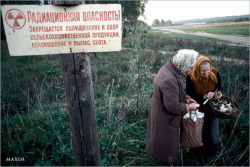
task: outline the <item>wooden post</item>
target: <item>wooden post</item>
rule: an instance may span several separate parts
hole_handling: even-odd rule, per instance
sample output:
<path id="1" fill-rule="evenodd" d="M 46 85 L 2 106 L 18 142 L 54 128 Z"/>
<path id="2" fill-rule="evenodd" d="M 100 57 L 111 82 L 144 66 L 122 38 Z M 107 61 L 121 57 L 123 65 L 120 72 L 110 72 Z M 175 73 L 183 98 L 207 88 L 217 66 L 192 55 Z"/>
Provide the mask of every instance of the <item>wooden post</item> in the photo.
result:
<path id="1" fill-rule="evenodd" d="M 95 110 L 94 103 L 94 93 L 92 83 L 91 70 L 90 61 L 88 55 L 84 53 L 73 53 L 71 54 L 66 54 L 60 55 L 61 66 L 63 79 L 66 92 L 68 109 L 69 109 L 69 115 L 70 119 L 73 138 L 73 148 L 78 166 L 100 166 L 100 154 L 98 138 L 97 126 Z M 76 5 L 83 4 L 86 2 L 83 0 L 55 0 L 53 5 Z"/>

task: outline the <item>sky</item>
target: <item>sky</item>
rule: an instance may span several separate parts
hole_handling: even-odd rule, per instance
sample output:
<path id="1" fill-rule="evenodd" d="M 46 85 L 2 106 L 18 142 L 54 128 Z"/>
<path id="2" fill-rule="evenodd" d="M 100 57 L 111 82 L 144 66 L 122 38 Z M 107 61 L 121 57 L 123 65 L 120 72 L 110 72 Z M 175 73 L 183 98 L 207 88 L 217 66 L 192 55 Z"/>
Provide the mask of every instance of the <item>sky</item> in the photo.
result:
<path id="1" fill-rule="evenodd" d="M 148 2 L 146 6 L 144 15 L 146 16 L 146 21 L 142 18 L 144 21 L 150 25 L 152 24 L 154 19 L 159 19 L 175 21 L 184 20 L 204 18 L 214 17 L 231 16 L 235 16 L 240 15 L 249 14 L 249 0 L 221 0 L 223 1 L 211 0 L 207 1 L 201 0 L 197 0 L 193 1 L 189 0 L 183 0 L 185 1 L 177 0 L 174 1 L 170 0 L 148 0 Z"/>

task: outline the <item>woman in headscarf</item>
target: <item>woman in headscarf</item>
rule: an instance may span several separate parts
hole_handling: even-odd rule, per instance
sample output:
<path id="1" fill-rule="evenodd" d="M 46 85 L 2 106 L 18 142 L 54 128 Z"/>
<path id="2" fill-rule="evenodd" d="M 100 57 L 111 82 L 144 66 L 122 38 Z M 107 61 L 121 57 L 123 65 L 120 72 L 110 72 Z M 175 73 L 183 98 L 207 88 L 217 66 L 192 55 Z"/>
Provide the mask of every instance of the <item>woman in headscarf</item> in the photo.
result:
<path id="1" fill-rule="evenodd" d="M 180 139 L 180 124 L 183 116 L 188 112 L 196 109 L 196 101 L 187 96 L 183 84 L 182 77 L 189 72 L 194 65 L 198 56 L 198 52 L 191 50 L 184 49 L 179 51 L 173 56 L 172 60 L 168 61 L 158 72 L 155 78 L 154 82 L 150 108 L 148 116 L 147 132 L 146 147 L 146 152 L 151 156 L 162 161 L 167 163 L 169 165 L 178 165 L 178 158 Z"/>
<path id="2" fill-rule="evenodd" d="M 186 84 L 187 94 L 197 101 L 200 105 L 199 111 L 204 113 L 205 114 L 202 132 L 202 141 L 207 155 L 212 155 L 214 154 L 216 150 L 216 144 L 217 146 L 220 142 L 219 129 L 219 121 L 209 109 L 208 103 L 205 105 L 203 105 L 203 102 L 214 97 L 219 100 L 222 96 L 221 92 L 223 89 L 221 85 L 221 79 L 219 73 L 216 68 L 213 68 L 212 65 L 211 61 L 206 57 L 199 57 L 196 62 L 195 66 L 192 70 L 187 76 L 186 80 Z M 214 94 L 215 90 L 217 90 L 216 93 L 215 92 Z"/>

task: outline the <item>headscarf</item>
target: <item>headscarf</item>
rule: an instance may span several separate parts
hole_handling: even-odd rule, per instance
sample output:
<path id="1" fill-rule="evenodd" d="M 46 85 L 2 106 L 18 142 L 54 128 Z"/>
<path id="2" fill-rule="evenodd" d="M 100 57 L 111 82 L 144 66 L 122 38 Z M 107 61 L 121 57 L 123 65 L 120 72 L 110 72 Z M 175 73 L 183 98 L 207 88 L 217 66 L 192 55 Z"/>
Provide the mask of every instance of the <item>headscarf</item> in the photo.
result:
<path id="1" fill-rule="evenodd" d="M 217 78 L 214 73 L 215 72 L 213 72 L 215 68 L 212 67 L 212 63 L 211 62 L 207 57 L 203 56 L 202 56 L 198 58 L 195 64 L 195 67 L 193 68 L 191 72 L 189 72 L 189 76 L 190 76 L 192 81 L 194 82 L 199 81 L 207 81 L 205 80 L 210 79 L 217 84 L 218 82 Z M 206 77 L 201 76 L 200 73 L 200 64 L 205 61 L 208 61 L 210 64 L 210 71 L 208 76 Z"/>
<path id="2" fill-rule="evenodd" d="M 194 66 L 197 58 L 198 56 L 198 52 L 197 52 L 193 50 L 186 49 L 182 49 L 177 52 L 176 53 L 173 57 L 172 62 L 175 67 L 176 67 L 179 72 L 184 73 L 189 69 L 189 68 Z"/>

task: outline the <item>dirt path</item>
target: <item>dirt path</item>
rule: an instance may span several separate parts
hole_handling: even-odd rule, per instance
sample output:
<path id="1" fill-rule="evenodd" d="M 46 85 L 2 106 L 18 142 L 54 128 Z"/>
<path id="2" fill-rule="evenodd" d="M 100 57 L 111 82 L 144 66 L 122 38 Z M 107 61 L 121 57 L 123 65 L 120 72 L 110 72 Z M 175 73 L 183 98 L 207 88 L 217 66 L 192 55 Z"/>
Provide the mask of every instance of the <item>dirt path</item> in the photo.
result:
<path id="1" fill-rule="evenodd" d="M 205 56 L 209 58 L 211 60 L 219 61 L 223 61 L 239 64 L 248 64 L 248 62 L 244 60 L 236 59 L 225 57 L 220 57 L 211 55 L 207 55 L 199 54 L 199 56 Z M 158 50 L 159 53 L 164 54 L 172 54 L 172 55 L 176 52 L 170 51 L 164 51 Z M 121 48 L 124 50 L 131 50 L 135 51 L 137 49 L 129 48 Z M 146 49 L 142 51 L 152 52 L 154 51 Z"/>
<path id="2" fill-rule="evenodd" d="M 204 32 L 192 32 L 179 30 L 169 29 L 166 28 L 162 29 L 153 28 L 151 32 L 155 32 L 172 33 L 183 34 L 194 35 L 207 37 L 214 38 L 227 41 L 233 42 L 239 44 L 243 46 L 249 46 L 250 44 L 249 37 L 240 36 L 232 35 L 216 34 L 212 34 Z"/>

